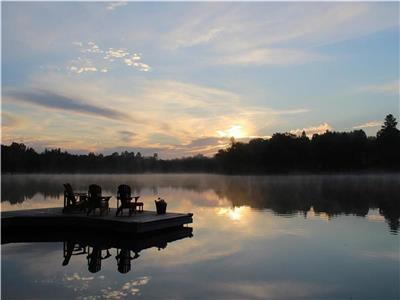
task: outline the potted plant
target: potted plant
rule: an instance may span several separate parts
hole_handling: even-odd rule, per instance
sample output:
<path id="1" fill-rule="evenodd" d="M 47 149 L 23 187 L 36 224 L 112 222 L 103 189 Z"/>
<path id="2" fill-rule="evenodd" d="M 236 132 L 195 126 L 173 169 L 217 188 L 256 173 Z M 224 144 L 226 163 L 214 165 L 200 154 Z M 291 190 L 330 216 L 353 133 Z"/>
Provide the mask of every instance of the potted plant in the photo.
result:
<path id="1" fill-rule="evenodd" d="M 166 202 L 163 198 L 162 200 L 159 196 L 158 200 L 155 200 L 156 207 L 157 213 L 158 214 L 165 214 L 166 212 L 167 203 Z"/>

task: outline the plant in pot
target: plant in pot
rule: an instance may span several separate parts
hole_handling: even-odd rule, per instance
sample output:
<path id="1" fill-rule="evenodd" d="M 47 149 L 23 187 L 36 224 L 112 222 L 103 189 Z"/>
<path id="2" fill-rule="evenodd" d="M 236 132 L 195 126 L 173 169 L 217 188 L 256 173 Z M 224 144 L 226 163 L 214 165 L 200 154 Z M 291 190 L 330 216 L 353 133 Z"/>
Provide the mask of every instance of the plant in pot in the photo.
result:
<path id="1" fill-rule="evenodd" d="M 166 202 L 163 198 L 162 200 L 159 196 L 158 200 L 155 200 L 156 207 L 157 213 L 158 214 L 165 214 L 166 212 L 167 203 Z"/>

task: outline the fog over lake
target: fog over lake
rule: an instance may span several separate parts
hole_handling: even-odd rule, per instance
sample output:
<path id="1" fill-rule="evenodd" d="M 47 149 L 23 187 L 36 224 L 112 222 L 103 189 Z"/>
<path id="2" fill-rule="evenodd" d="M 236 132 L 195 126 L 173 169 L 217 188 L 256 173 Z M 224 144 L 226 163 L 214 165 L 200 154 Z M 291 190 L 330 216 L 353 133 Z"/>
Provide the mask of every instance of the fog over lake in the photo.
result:
<path id="1" fill-rule="evenodd" d="M 73 240 L 35 243 L 2 243 L 2 295 L 8 299 L 54 299 L 54 295 L 61 299 L 127 299 L 133 296 L 146 299 L 165 298 L 284 299 L 399 299 L 399 258 L 400 178 L 399 174 L 355 175 L 232 176 L 197 174 L 93 175 L 66 175 L 2 175 L 1 211 L 63 206 L 63 183 L 69 182 L 77 192 L 87 191 L 88 184 L 97 183 L 103 188 L 103 194 L 113 196 L 109 205 L 116 207 L 116 192 L 119 184 L 125 183 L 131 186 L 134 194 L 140 195 L 146 210 L 155 210 L 154 200 L 162 196 L 168 203 L 167 211 L 194 213 L 194 221 L 185 232 L 178 232 L 171 236 L 161 236 L 152 241 L 137 241 L 152 247 L 140 249 L 126 274 L 118 270 L 116 257 L 121 249 L 111 248 L 101 250 L 110 254 L 101 261 L 101 268 L 93 272 L 89 271 L 87 254 L 74 255 L 66 262 L 64 248 Z"/>

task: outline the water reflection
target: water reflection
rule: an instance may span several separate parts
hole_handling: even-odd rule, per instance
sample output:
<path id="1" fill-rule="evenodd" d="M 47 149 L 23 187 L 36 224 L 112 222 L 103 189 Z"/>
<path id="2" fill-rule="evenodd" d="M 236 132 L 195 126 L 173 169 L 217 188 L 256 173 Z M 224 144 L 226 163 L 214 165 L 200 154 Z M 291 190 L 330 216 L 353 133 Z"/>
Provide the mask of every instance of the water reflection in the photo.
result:
<path id="1" fill-rule="evenodd" d="M 102 232 L 102 233 L 68 231 L 64 232 L 49 230 L 18 230 L 6 231 L 2 233 L 1 244 L 16 243 L 63 242 L 62 261 L 62 266 L 68 266 L 73 256 L 81 256 L 86 257 L 88 271 L 91 273 L 96 273 L 100 271 L 102 267 L 102 262 L 112 257 L 111 253 L 112 249 L 116 250 L 116 257 L 115 255 L 117 270 L 123 274 L 128 273 L 131 269 L 133 260 L 138 259 L 141 251 L 155 247 L 159 250 L 167 248 L 168 243 L 194 236 L 192 227 L 181 227 L 143 235 L 132 235 Z"/>
<path id="2" fill-rule="evenodd" d="M 57 175 L 53 176 L 41 175 L 4 175 L 2 179 L 2 202 L 8 202 L 12 204 L 22 204 L 27 200 L 33 199 L 39 195 L 43 198 L 60 199 L 63 191 L 62 184 L 69 180 L 78 191 L 85 191 L 90 183 L 95 182 L 101 185 L 106 193 L 115 194 L 119 184 L 124 183 L 131 185 L 135 194 L 155 196 L 162 190 L 173 189 L 174 195 L 178 196 L 180 191 L 195 192 L 198 197 L 192 197 L 191 206 L 202 207 L 213 206 L 219 208 L 218 214 L 226 214 L 233 220 L 239 220 L 242 213 L 240 207 L 247 206 L 256 209 L 268 209 L 281 216 L 292 216 L 301 212 L 306 218 L 313 215 L 325 215 L 328 219 L 342 214 L 366 217 L 371 209 L 378 209 L 380 215 L 384 217 L 392 233 L 397 233 L 400 225 L 400 202 L 398 198 L 400 193 L 400 177 L 397 173 L 389 175 L 359 175 L 313 176 L 230 176 L 208 175 Z M 229 202 L 228 207 L 220 207 L 221 202 Z M 11 205 L 2 205 L 2 209 L 12 209 Z"/>

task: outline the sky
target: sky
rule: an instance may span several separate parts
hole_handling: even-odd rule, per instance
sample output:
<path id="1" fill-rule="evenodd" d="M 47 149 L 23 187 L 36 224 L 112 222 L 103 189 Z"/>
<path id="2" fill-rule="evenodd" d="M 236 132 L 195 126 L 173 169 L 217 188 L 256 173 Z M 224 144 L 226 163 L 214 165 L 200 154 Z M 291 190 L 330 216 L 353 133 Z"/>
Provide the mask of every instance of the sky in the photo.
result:
<path id="1" fill-rule="evenodd" d="M 2 103 L 1 107 L 2 143 L 21 142 L 40 151 L 46 148 L 59 148 L 74 153 L 94 152 L 107 154 L 126 150 L 151 155 L 156 152 L 162 159 L 200 154 L 211 155 L 229 144 L 230 136 L 242 142 L 257 137 L 267 138 L 276 132 L 290 132 L 299 135 L 304 129 L 309 136 L 329 130 L 338 131 L 364 130 L 368 135 L 375 135 L 387 114 L 391 113 L 399 119 L 399 3 L 349 2 L 255 2 L 251 3 L 175 2 L 2 2 Z"/>

